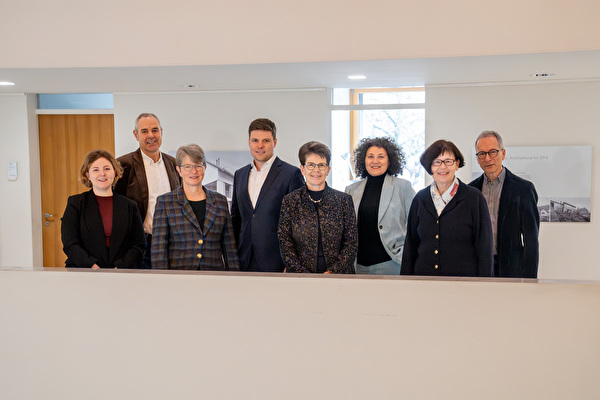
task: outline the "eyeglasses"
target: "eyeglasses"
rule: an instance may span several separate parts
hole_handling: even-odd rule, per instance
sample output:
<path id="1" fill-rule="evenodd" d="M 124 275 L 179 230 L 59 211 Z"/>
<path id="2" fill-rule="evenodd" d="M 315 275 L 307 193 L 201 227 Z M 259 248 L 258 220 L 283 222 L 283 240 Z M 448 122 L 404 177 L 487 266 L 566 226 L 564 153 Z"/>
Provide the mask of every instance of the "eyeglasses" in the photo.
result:
<path id="1" fill-rule="evenodd" d="M 487 152 L 481 151 L 477 153 L 476 152 L 476 156 L 481 160 L 484 160 L 489 153 L 490 158 L 496 158 L 498 154 L 501 150 L 495 149 L 493 149 Z"/>
<path id="2" fill-rule="evenodd" d="M 306 163 L 304 166 L 309 170 L 314 170 L 316 166 L 317 168 L 318 166 L 319 171 L 324 171 L 327 169 L 328 165 L 327 163 L 321 163 L 317 164 L 313 163 Z"/>
<path id="3" fill-rule="evenodd" d="M 437 167 L 438 167 L 442 165 L 442 163 L 447 166 L 452 166 L 457 161 L 454 159 L 446 159 L 444 160 L 436 159 L 432 161 L 431 165 Z"/>
<path id="4" fill-rule="evenodd" d="M 200 164 L 196 165 L 189 164 L 185 164 L 180 166 L 181 169 L 186 172 L 190 172 L 194 169 L 199 172 L 205 169 L 204 165 Z"/>

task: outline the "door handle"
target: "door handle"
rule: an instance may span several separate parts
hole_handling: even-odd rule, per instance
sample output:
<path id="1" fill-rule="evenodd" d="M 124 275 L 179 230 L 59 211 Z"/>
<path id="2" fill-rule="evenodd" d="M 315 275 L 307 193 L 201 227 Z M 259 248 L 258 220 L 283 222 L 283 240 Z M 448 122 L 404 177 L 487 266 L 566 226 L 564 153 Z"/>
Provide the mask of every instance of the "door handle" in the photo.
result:
<path id="1" fill-rule="evenodd" d="M 53 215 L 46 212 L 45 214 L 44 212 L 44 218 L 52 218 L 53 216 Z"/>

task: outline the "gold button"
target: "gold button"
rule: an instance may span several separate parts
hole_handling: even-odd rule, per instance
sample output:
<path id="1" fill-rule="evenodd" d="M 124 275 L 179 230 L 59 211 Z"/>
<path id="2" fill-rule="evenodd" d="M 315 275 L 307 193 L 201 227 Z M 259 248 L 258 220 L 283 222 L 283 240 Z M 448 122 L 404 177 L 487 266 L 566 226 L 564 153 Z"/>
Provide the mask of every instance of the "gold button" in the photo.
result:
<path id="1" fill-rule="evenodd" d="M 434 265 L 436 266 L 433 268 L 438 269 L 438 265 Z"/>
<path id="2" fill-rule="evenodd" d="M 202 254 L 198 253 L 200 254 L 197 254 L 198 259 L 199 258 L 202 258 Z"/>
<path id="3" fill-rule="evenodd" d="M 203 244 L 203 240 L 201 239 L 199 240 L 198 241 L 199 244 Z"/>
<path id="4" fill-rule="evenodd" d="M 434 253 L 437 254 L 438 254 L 438 250 L 435 250 Z"/>
<path id="5" fill-rule="evenodd" d="M 439 224 L 439 220 L 438 221 L 437 219 L 436 224 Z"/>
<path id="6" fill-rule="evenodd" d="M 434 236 L 436 237 L 437 240 L 439 237 L 439 235 Z"/>

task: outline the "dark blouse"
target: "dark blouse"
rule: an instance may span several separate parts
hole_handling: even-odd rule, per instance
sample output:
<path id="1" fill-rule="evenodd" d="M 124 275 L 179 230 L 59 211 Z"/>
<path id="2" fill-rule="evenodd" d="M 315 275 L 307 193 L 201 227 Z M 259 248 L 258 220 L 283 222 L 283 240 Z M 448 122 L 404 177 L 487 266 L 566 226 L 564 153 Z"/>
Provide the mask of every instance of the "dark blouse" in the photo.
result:
<path id="1" fill-rule="evenodd" d="M 113 196 L 97 196 L 96 194 L 96 198 L 101 216 L 104 230 L 106 245 L 108 247 L 110 247 L 110 241 L 112 234 L 113 210 Z"/>
<path id="2" fill-rule="evenodd" d="M 358 264 L 365 266 L 373 265 L 391 260 L 391 258 L 383 246 L 379 232 L 379 218 L 378 213 L 383 184 L 385 179 L 386 173 L 376 177 L 368 175 L 366 185 L 358 210 L 357 222 L 359 235 L 357 261 Z"/>
<path id="3" fill-rule="evenodd" d="M 318 234 L 318 239 L 317 262 L 317 273 L 324 273 L 327 269 L 326 263 L 323 250 L 322 233 L 320 227 L 319 205 L 323 197 L 323 190 L 319 191 L 314 191 L 307 189 L 307 192 L 312 203 L 315 208 L 317 216 L 317 226 L 319 227 Z"/>
<path id="4" fill-rule="evenodd" d="M 188 201 L 195 215 L 200 226 L 201 230 L 204 230 L 204 222 L 206 214 L 206 199 L 198 201 Z"/>

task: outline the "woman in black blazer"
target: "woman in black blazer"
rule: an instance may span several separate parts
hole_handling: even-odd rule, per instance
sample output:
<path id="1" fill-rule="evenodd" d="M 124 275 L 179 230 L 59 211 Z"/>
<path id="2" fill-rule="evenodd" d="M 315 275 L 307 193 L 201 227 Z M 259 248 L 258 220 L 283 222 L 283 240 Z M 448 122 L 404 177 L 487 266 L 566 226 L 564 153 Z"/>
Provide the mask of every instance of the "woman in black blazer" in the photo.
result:
<path id="1" fill-rule="evenodd" d="M 145 248 L 145 238 L 141 218 L 135 202 L 123 196 L 113 193 L 113 187 L 122 173 L 122 169 L 117 160 L 109 152 L 102 150 L 95 150 L 88 153 L 81 168 L 80 175 L 81 182 L 92 190 L 69 197 L 62 219 L 61 231 L 63 250 L 67 256 L 66 267 L 77 267 L 97 269 L 102 268 L 138 268 L 143 257 Z"/>

